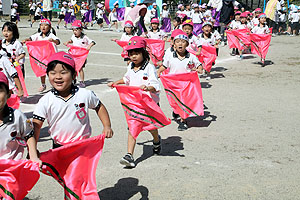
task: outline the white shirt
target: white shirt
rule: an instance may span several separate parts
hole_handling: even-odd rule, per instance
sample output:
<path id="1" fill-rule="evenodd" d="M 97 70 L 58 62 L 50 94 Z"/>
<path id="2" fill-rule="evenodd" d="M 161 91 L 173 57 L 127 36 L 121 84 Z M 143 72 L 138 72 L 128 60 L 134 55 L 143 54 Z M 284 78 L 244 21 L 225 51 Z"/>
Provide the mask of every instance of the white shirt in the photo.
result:
<path id="1" fill-rule="evenodd" d="M 151 30 L 149 30 L 147 36 L 149 37 L 147 38 L 154 39 L 158 39 L 163 40 L 165 36 L 166 37 L 167 36 L 165 32 L 159 29 L 155 32 Z"/>
<path id="2" fill-rule="evenodd" d="M 51 137 L 56 144 L 60 144 L 62 145 L 73 142 L 88 138 L 91 136 L 91 129 L 89 117 L 88 113 L 88 109 L 95 109 L 101 105 L 101 103 L 97 96 L 91 91 L 83 88 L 79 88 L 76 86 L 72 86 L 72 96 L 66 100 L 59 96 L 57 91 L 53 89 L 47 93 L 41 98 L 36 106 L 35 110 L 33 114 L 33 118 L 42 121 L 47 120 L 49 127 L 48 131 Z"/>
<path id="3" fill-rule="evenodd" d="M 104 11 L 102 9 L 98 8 L 97 7 L 96 14 L 97 19 L 103 19 L 103 17 Z"/>
<path id="4" fill-rule="evenodd" d="M 81 12 L 81 16 L 85 16 L 83 15 L 89 11 L 85 9 L 81 9 L 80 12 Z"/>
<path id="5" fill-rule="evenodd" d="M 257 26 L 255 26 L 251 31 L 252 33 L 259 34 L 265 34 L 270 33 L 270 31 L 267 25 L 263 26 L 265 27 L 260 27 L 259 25 Z"/>
<path id="6" fill-rule="evenodd" d="M 221 39 L 221 35 L 216 31 L 209 36 L 211 37 L 205 38 L 203 33 L 200 34 L 198 38 L 197 46 L 199 47 L 201 45 L 205 45 L 214 46 L 217 42 L 217 41 Z"/>
<path id="7" fill-rule="evenodd" d="M 172 74 L 183 73 L 192 72 L 190 71 L 194 68 L 198 68 L 201 64 L 197 57 L 194 55 L 188 52 L 187 53 L 184 59 L 182 60 L 179 59 L 177 54 L 176 51 L 171 52 L 173 53 L 168 53 L 168 54 L 164 56 L 163 62 L 163 66 L 170 69 L 169 73 Z"/>
<path id="8" fill-rule="evenodd" d="M 17 10 L 14 8 L 12 8 L 11 11 L 11 16 L 16 16 L 17 14 Z"/>
<path id="9" fill-rule="evenodd" d="M 41 8 L 39 7 L 37 7 L 35 12 L 35 16 L 41 16 Z"/>
<path id="10" fill-rule="evenodd" d="M 2 48 L 4 48 L 8 51 L 7 52 L 11 54 L 13 59 L 14 59 L 19 56 L 19 55 L 24 54 L 26 53 L 22 45 L 18 40 L 12 41 L 7 45 L 6 44 L 5 39 L 3 39 L 2 42 Z M 19 60 L 19 64 L 24 64 L 25 62 L 25 58 L 23 58 Z"/>
<path id="11" fill-rule="evenodd" d="M 186 13 L 187 17 L 191 18 L 192 12 L 192 10 L 185 10 L 184 13 L 185 15 Z"/>
<path id="12" fill-rule="evenodd" d="M 15 88 L 15 85 L 14 78 L 18 76 L 17 72 L 13 65 L 7 57 L 3 55 L 1 55 L 0 58 L 0 71 L 2 71 L 6 76 L 8 80 L 9 84 L 9 89 L 11 89 Z"/>
<path id="13" fill-rule="evenodd" d="M 92 42 L 96 43 L 94 42 L 96 41 L 92 40 L 85 35 L 81 35 L 83 36 L 77 38 L 74 34 L 73 34 L 71 38 L 72 41 L 74 46 L 78 46 L 80 47 L 87 48 Z"/>
<path id="14" fill-rule="evenodd" d="M 290 22 L 294 23 L 295 22 L 299 22 L 300 15 L 298 14 L 300 13 L 294 12 L 293 12 L 289 14 L 289 18 Z"/>
<path id="15" fill-rule="evenodd" d="M 286 20 L 286 13 L 280 13 L 279 16 L 279 22 L 286 22 L 287 18 Z"/>
<path id="16" fill-rule="evenodd" d="M 67 10 L 65 7 L 62 7 L 60 13 L 60 15 L 65 15 Z"/>
<path id="17" fill-rule="evenodd" d="M 43 0 L 43 11 L 51 11 L 52 9 L 52 5 L 51 5 L 53 2 L 53 0 Z"/>
<path id="18" fill-rule="evenodd" d="M 259 24 L 259 19 L 257 18 L 253 18 L 252 21 L 253 25 L 256 26 Z"/>
<path id="19" fill-rule="evenodd" d="M 34 3 L 30 4 L 29 3 L 30 10 L 35 10 L 36 8 L 36 4 Z"/>
<path id="20" fill-rule="evenodd" d="M 235 28 L 236 29 L 243 29 L 247 28 L 251 29 L 252 28 L 250 24 L 240 24 L 242 23 L 238 24 L 237 25 Z"/>
<path id="21" fill-rule="evenodd" d="M 154 18 L 156 13 L 156 9 L 154 8 L 152 8 L 150 12 L 150 18 Z"/>
<path id="22" fill-rule="evenodd" d="M 114 13 L 113 11 L 110 15 L 111 17 L 111 21 L 118 21 L 117 14 L 116 10 Z"/>
<path id="23" fill-rule="evenodd" d="M 198 24 L 203 22 L 202 21 L 203 17 L 201 12 L 196 12 L 198 13 L 194 12 L 191 17 L 194 24 Z"/>
<path id="24" fill-rule="evenodd" d="M 214 8 L 219 8 L 217 7 L 221 4 L 222 0 L 209 0 L 208 4 L 206 5 Z"/>
<path id="25" fill-rule="evenodd" d="M 140 67 L 139 71 L 134 71 L 134 67 L 133 63 L 130 63 L 127 68 L 127 71 L 123 78 L 124 81 L 126 85 L 133 86 L 139 86 L 143 85 L 147 86 L 151 86 L 155 88 L 156 92 L 151 92 L 147 91 L 146 93 L 157 103 L 159 102 L 159 98 L 160 84 L 158 80 L 158 79 L 155 67 L 147 61 Z"/>
<path id="26" fill-rule="evenodd" d="M 48 32 L 44 38 L 42 35 L 42 33 L 37 33 L 31 36 L 30 37 L 31 40 L 34 41 L 45 40 L 49 40 L 51 38 L 55 40 L 59 40 L 59 38 L 57 36 L 50 32 Z"/>
<path id="27" fill-rule="evenodd" d="M 229 25 L 230 28 L 233 29 L 237 29 L 237 26 L 238 28 L 241 23 L 240 21 L 232 20 L 230 24 Z"/>
<path id="28" fill-rule="evenodd" d="M 162 10 L 162 16 L 161 14 L 162 18 L 169 18 L 169 10 Z"/>
<path id="29" fill-rule="evenodd" d="M 0 126 L 0 159 L 11 159 L 18 160 L 23 158 L 24 148 L 25 148 L 26 144 L 24 138 L 26 136 L 33 133 L 32 132 L 31 123 L 21 111 L 10 108 L 6 106 L 5 109 L 6 114 L 4 117 L 3 122 Z M 25 146 L 24 146 L 20 144 L 24 144 Z"/>
<path id="30" fill-rule="evenodd" d="M 121 37 L 120 41 L 128 41 L 134 36 L 136 35 L 128 35 L 127 33 L 123 33 Z"/>
<path id="31" fill-rule="evenodd" d="M 212 14 L 211 10 L 206 10 L 204 14 L 202 15 L 205 17 L 209 16 L 210 18 L 212 15 Z M 209 21 L 208 19 L 207 21 Z"/>
<path id="32" fill-rule="evenodd" d="M 196 36 L 192 34 L 193 35 L 189 37 L 189 45 L 193 44 L 197 44 L 198 39 L 197 36 Z"/>

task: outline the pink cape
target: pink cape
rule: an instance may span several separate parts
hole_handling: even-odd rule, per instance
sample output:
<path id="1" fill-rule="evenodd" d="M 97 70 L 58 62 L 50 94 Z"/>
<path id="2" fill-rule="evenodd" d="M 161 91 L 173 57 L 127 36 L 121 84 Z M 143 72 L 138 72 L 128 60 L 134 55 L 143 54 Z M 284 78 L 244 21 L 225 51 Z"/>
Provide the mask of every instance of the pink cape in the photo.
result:
<path id="1" fill-rule="evenodd" d="M 38 77 L 46 75 L 46 71 L 49 57 L 53 54 L 56 53 L 55 45 L 54 43 L 47 40 L 44 40 L 40 41 L 27 41 L 26 44 L 30 58 L 30 63 L 33 70 L 36 76 Z"/>
<path id="2" fill-rule="evenodd" d="M 192 73 L 172 74 L 161 75 L 160 78 L 165 89 L 169 103 L 175 113 L 180 114 L 181 118 L 185 119 L 192 116 L 200 116 L 204 114 L 204 109 L 203 102 L 202 91 L 199 79 L 197 72 L 190 72 Z"/>
<path id="3" fill-rule="evenodd" d="M 15 68 L 18 74 L 18 76 L 22 86 L 24 94 L 24 97 L 27 97 L 28 96 L 28 92 L 25 84 L 23 73 L 21 69 L 21 66 L 19 65 L 17 66 L 15 66 Z"/>
<path id="4" fill-rule="evenodd" d="M 217 49 L 213 46 L 206 45 L 202 45 L 202 47 L 200 55 L 198 56 L 197 57 L 202 64 L 204 69 L 208 72 L 210 72 L 213 64 L 215 61 L 217 57 L 216 50 Z M 188 47 L 187 50 L 191 53 L 195 55 L 196 55 L 196 51 L 191 48 Z"/>
<path id="5" fill-rule="evenodd" d="M 89 51 L 85 48 L 80 47 L 71 45 L 67 45 L 67 47 L 69 47 L 68 53 L 72 55 L 75 61 L 75 69 L 77 73 L 80 71 L 84 64 L 87 58 Z"/>
<path id="6" fill-rule="evenodd" d="M 229 45 L 230 48 L 238 48 L 240 50 L 247 49 L 250 44 L 250 33 L 249 29 L 240 29 L 236 30 L 226 31 Z"/>
<path id="7" fill-rule="evenodd" d="M 8 200 L 20 200 L 24 198 L 37 182 L 40 176 L 39 171 L 39 164 L 28 160 L 13 160 L 1 159 L 0 162 L 0 198 L 3 197 Z"/>
<path id="8" fill-rule="evenodd" d="M 51 176 L 59 182 L 59 184 L 63 186 L 65 190 L 65 199 L 95 200 L 100 199 L 97 192 L 96 177 L 96 170 L 102 151 L 105 139 L 105 135 L 101 133 L 101 135 L 87 139 L 72 143 L 66 145 L 56 149 L 52 149 L 46 152 L 42 153 L 40 158 L 43 162 L 43 168 L 42 172 L 47 175 Z"/>
<path id="9" fill-rule="evenodd" d="M 126 41 L 116 40 L 116 42 L 123 50 L 121 54 L 122 57 L 124 58 L 128 58 L 128 52 L 125 50 L 128 44 L 128 41 Z"/>
<path id="10" fill-rule="evenodd" d="M 10 98 L 7 100 L 7 105 L 12 108 L 17 109 L 19 109 L 20 103 L 20 98 L 16 95 L 18 94 L 11 94 Z"/>
<path id="11" fill-rule="evenodd" d="M 171 120 L 165 116 L 161 109 L 147 93 L 142 90 L 138 87 L 128 86 L 122 85 L 117 85 L 116 88 L 118 92 L 120 99 L 122 107 L 123 107 L 129 129 L 130 132 L 135 139 L 136 139 L 141 132 L 147 130 L 152 130 L 160 128 L 170 124 Z"/>
<path id="12" fill-rule="evenodd" d="M 269 34 L 255 34 L 251 33 L 250 35 L 251 43 L 251 49 L 252 53 L 253 53 L 259 56 L 263 59 L 265 59 L 270 45 L 271 39 L 272 36 Z"/>

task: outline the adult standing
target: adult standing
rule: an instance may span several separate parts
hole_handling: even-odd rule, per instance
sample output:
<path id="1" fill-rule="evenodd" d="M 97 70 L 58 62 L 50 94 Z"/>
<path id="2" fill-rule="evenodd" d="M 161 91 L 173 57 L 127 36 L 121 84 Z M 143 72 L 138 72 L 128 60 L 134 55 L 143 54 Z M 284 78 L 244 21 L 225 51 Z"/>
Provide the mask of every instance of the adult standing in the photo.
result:
<path id="1" fill-rule="evenodd" d="M 267 15 L 267 20 L 268 26 L 273 28 L 272 32 L 274 37 L 274 34 L 278 32 L 279 13 L 279 12 L 281 9 L 281 5 L 279 1 L 277 0 L 269 0 L 267 3 L 265 11 L 266 17 Z"/>
<path id="2" fill-rule="evenodd" d="M 156 0 L 144 0 L 143 3 L 141 3 L 137 4 L 134 8 L 132 8 L 125 18 L 124 22 L 125 21 L 132 21 L 134 25 L 134 27 L 138 29 L 137 35 L 139 35 L 139 36 L 143 34 L 143 32 L 146 36 L 148 33 L 147 29 L 144 23 L 144 19 L 147 13 L 147 10 L 148 6 L 149 6 L 156 2 Z"/>
<path id="3" fill-rule="evenodd" d="M 49 15 L 49 20 L 52 21 L 52 12 L 53 4 L 53 0 L 41 0 L 41 2 L 43 5 L 43 17 L 47 18 L 48 20 L 48 13 Z"/>
<path id="4" fill-rule="evenodd" d="M 95 9 L 96 8 L 95 5 L 94 0 L 89 0 L 87 1 L 90 12 L 91 10 L 92 15 L 92 19 L 94 19 L 94 15 Z"/>

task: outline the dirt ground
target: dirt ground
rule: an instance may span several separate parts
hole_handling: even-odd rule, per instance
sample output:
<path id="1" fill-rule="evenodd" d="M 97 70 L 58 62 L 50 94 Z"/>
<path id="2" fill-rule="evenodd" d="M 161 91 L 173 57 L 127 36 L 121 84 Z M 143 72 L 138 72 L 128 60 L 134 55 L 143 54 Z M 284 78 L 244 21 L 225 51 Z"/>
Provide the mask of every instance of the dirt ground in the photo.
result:
<path id="1" fill-rule="evenodd" d="M 300 199 L 300 193 L 300 155 L 300 109 L 299 105 L 300 93 L 300 37 L 279 36 L 273 37 L 267 58 L 274 63 L 263 68 L 256 64 L 260 59 L 256 56 L 249 56 L 240 62 L 236 57 L 230 56 L 228 46 L 220 47 L 220 53 L 212 73 L 212 78 L 209 82 L 202 78 L 201 82 L 205 106 L 205 117 L 189 119 L 189 130 L 179 133 L 175 122 L 168 126 L 159 130 L 163 140 L 163 151 L 161 156 L 152 156 L 151 135 L 147 132 L 142 132 L 138 138 L 134 156 L 138 167 L 131 169 L 124 169 L 119 163 L 120 158 L 127 152 L 127 126 L 116 90 L 112 90 L 105 85 L 110 81 L 120 79 L 126 71 L 126 65 L 120 55 L 122 49 L 115 43 L 110 41 L 111 38 L 120 38 L 121 34 L 110 31 L 99 32 L 95 27 L 84 32 L 98 43 L 93 47 L 88 59 L 88 63 L 85 69 L 87 89 L 93 90 L 108 109 L 112 122 L 114 137 L 105 141 L 105 146 L 97 170 L 97 189 L 102 200 L 118 199 L 122 200 L 127 199 L 190 199 L 205 199 L 209 200 L 224 199 L 232 200 L 261 199 L 272 200 L 286 199 Z M 28 195 L 26 199 L 31 200 L 42 200 L 63 199 L 63 188 L 50 177 L 41 174 L 40 180 Z M 30 97 L 21 106 L 21 110 L 30 117 L 38 100 L 42 96 L 37 91 L 40 85 L 39 79 L 35 77 L 30 67 L 28 56 L 26 54 L 26 82 Z M 40 151 L 45 151 L 51 148 L 51 141 L 47 132 L 47 127 L 45 123 L 38 146 Z M 37 23 L 32 29 L 24 19 L 19 25 L 20 29 L 21 40 L 31 35 L 37 31 Z M 90 115 L 94 135 L 100 134 L 102 130 L 101 122 L 91 110 Z M 161 107 L 165 114 L 171 118 L 171 110 L 164 91 L 161 91 Z M 57 32 L 57 36 L 64 42 L 71 38 L 72 31 L 61 28 Z M 65 46 L 59 45 L 59 50 L 67 50 Z"/>

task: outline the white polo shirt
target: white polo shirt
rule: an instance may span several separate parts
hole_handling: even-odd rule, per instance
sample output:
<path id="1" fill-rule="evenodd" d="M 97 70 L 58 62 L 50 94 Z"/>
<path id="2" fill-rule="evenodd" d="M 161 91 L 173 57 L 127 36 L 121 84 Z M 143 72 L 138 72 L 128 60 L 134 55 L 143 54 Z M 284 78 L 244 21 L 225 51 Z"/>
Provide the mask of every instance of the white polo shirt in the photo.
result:
<path id="1" fill-rule="evenodd" d="M 270 31 L 267 25 L 263 26 L 265 27 L 260 27 L 259 25 L 257 26 L 255 26 L 251 31 L 252 33 L 259 34 L 266 34 L 270 33 Z"/>
<path id="2" fill-rule="evenodd" d="M 74 46 L 78 46 L 81 47 L 86 48 L 92 43 L 96 44 L 94 40 L 92 40 L 85 35 L 86 34 L 83 34 L 79 37 L 78 38 L 73 34 L 71 38 L 72 41 Z"/>
<path id="3" fill-rule="evenodd" d="M 169 10 L 162 10 L 162 14 L 161 17 L 164 18 L 169 18 Z"/>
<path id="4" fill-rule="evenodd" d="M 175 50 L 172 54 L 168 54 L 167 56 L 164 56 L 163 65 L 165 68 L 169 68 L 170 69 L 169 73 L 172 74 L 183 73 L 192 72 L 190 71 L 194 68 L 198 68 L 201 64 L 197 57 L 195 55 L 191 54 L 188 52 L 186 52 L 186 54 L 185 58 L 181 60 L 179 59 L 177 54 Z"/>
<path id="5" fill-rule="evenodd" d="M 13 65 L 6 56 L 2 55 L 0 55 L 0 71 L 4 73 L 6 76 L 8 80 L 9 84 L 9 89 L 11 89 L 15 88 L 15 85 L 14 78 L 18 76 L 17 72 Z"/>
<path id="6" fill-rule="evenodd" d="M 61 41 L 59 39 L 59 38 L 50 31 L 46 34 L 46 35 L 44 38 L 42 32 L 34 34 L 35 35 L 30 36 L 31 41 L 47 40 L 49 40 L 51 38 L 55 40 Z"/>
<path id="7" fill-rule="evenodd" d="M 189 35 L 189 45 L 193 44 L 197 44 L 198 38 L 198 37 L 192 34 L 191 35 L 190 37 Z"/>
<path id="8" fill-rule="evenodd" d="M 103 19 L 103 17 L 104 11 L 102 9 L 98 8 L 97 7 L 96 15 L 97 19 Z"/>
<path id="9" fill-rule="evenodd" d="M 229 25 L 229 28 L 233 29 L 237 29 L 237 27 L 242 23 L 240 21 L 232 20 Z"/>
<path id="10" fill-rule="evenodd" d="M 252 22 L 254 26 L 257 26 L 259 23 L 259 19 L 255 17 L 255 18 L 252 19 Z"/>
<path id="11" fill-rule="evenodd" d="M 42 121 L 47 120 L 49 127 L 48 131 L 51 137 L 56 144 L 62 145 L 73 142 L 88 138 L 91 136 L 91 127 L 88 113 L 88 109 L 95 109 L 101 105 L 99 98 L 91 91 L 83 88 L 79 88 L 76 86 L 72 86 L 72 96 L 66 100 L 62 98 L 59 94 L 57 90 L 53 89 L 46 94 L 41 98 L 36 106 L 35 110 L 33 114 L 33 118 Z"/>
<path id="12" fill-rule="evenodd" d="M 20 55 L 22 54 L 26 54 L 26 53 L 21 43 L 17 40 L 13 40 L 8 44 L 6 44 L 6 40 L 4 38 L 2 41 L 2 48 L 5 48 L 6 49 L 8 53 L 10 53 L 13 59 L 14 59 Z M 25 58 L 23 58 L 19 60 L 19 64 L 24 64 L 25 62 Z"/>
<path id="13" fill-rule="evenodd" d="M 41 8 L 39 7 L 37 7 L 35 12 L 35 16 L 41 16 Z"/>
<path id="14" fill-rule="evenodd" d="M 17 10 L 14 8 L 12 8 L 11 11 L 11 16 L 14 16 L 14 18 L 17 14 Z"/>
<path id="15" fill-rule="evenodd" d="M 207 45 L 214 46 L 217 42 L 217 41 L 221 39 L 221 35 L 216 31 L 217 32 L 211 33 L 209 37 L 205 38 L 203 33 L 200 34 L 199 37 L 197 45 L 199 47 L 201 45 Z"/>
<path id="16" fill-rule="evenodd" d="M 123 78 L 124 81 L 126 85 L 132 86 L 136 86 L 138 87 L 142 85 L 151 86 L 155 88 L 157 92 L 151 92 L 147 91 L 146 93 L 157 103 L 159 102 L 159 96 L 160 86 L 155 67 L 147 61 L 143 63 L 143 64 L 138 71 L 134 71 L 134 63 L 130 63 L 127 68 L 127 71 Z"/>
<path id="17" fill-rule="evenodd" d="M 185 10 L 184 13 L 185 15 L 186 13 L 187 17 L 191 18 L 192 14 L 192 10 Z"/>
<path id="18" fill-rule="evenodd" d="M 195 13 L 197 12 L 194 12 L 191 17 L 194 24 L 198 24 L 203 22 L 202 21 L 203 17 L 201 13 L 199 12 Z"/>
<path id="19" fill-rule="evenodd" d="M 154 39 L 158 39 L 163 40 L 165 36 L 166 37 L 167 36 L 165 32 L 159 29 L 155 32 L 151 29 L 150 31 L 149 29 L 147 36 L 149 37 L 147 38 Z"/>
<path id="20" fill-rule="evenodd" d="M 18 160 L 23 158 L 24 149 L 26 145 L 25 141 L 25 137 L 33 134 L 31 126 L 31 123 L 21 111 L 13 109 L 7 106 L 4 109 L 4 116 L 3 123 L 0 124 L 0 159 L 11 159 Z"/>
<path id="21" fill-rule="evenodd" d="M 125 32 L 126 33 L 123 33 L 120 40 L 123 41 L 128 41 L 134 36 L 136 35 L 129 35 Z"/>
<path id="22" fill-rule="evenodd" d="M 60 13 L 59 14 L 61 15 L 65 15 L 67 10 L 65 7 L 62 7 Z"/>

